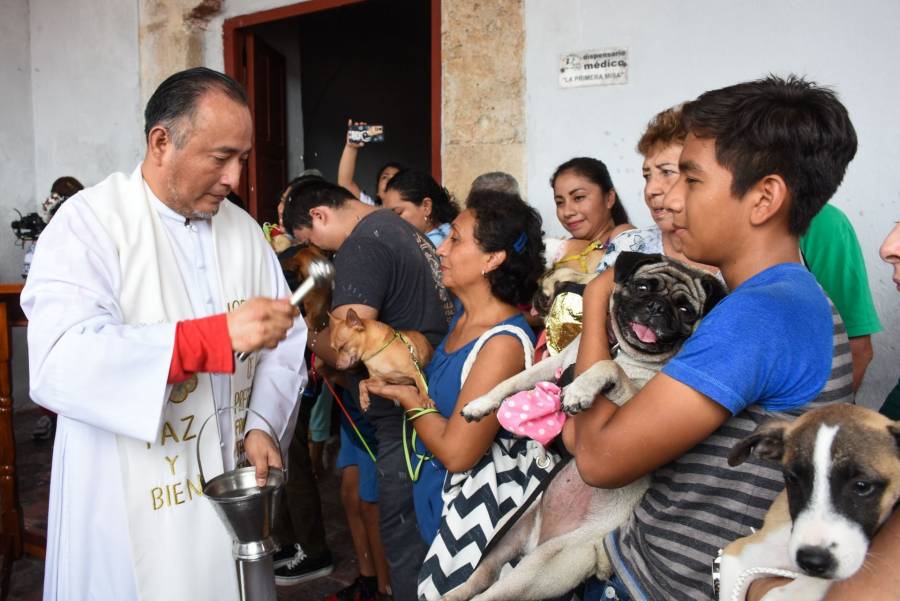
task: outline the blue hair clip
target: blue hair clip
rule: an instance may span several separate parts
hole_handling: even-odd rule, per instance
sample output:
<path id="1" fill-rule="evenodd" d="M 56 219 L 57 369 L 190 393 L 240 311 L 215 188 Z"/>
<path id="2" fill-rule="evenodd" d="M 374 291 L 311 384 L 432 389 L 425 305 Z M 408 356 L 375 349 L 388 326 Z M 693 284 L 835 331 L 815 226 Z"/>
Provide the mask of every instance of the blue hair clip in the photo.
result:
<path id="1" fill-rule="evenodd" d="M 527 237 L 525 232 L 523 231 L 518 237 L 514 243 L 513 248 L 517 254 L 521 254 L 526 246 L 527 241 Z"/>

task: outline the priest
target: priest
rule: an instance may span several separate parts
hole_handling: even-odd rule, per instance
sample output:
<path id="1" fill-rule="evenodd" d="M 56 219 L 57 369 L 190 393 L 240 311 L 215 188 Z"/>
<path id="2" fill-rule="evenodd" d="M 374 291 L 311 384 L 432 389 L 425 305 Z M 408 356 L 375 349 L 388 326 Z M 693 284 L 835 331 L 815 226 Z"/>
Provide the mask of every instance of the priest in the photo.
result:
<path id="1" fill-rule="evenodd" d="M 146 156 L 130 175 L 117 173 L 69 199 L 42 234 L 21 300 L 29 320 L 28 337 L 32 399 L 59 415 L 53 455 L 44 600 L 237 600 L 239 596 L 229 536 L 202 492 L 198 454 L 207 480 L 245 460 L 256 467 L 257 481 L 264 485 L 269 466 L 282 467 L 275 437 L 288 444 L 296 420 L 298 392 L 305 383 L 306 371 L 302 361 L 307 329 L 287 299 L 290 294 L 276 259 L 253 218 L 224 198 L 237 186 L 251 146 L 251 119 L 244 90 L 228 76 L 201 67 L 173 74 L 154 92 L 145 109 Z M 235 363 L 234 352 L 251 351 L 248 361 Z M 254 412 L 216 411 L 233 406 Z"/>

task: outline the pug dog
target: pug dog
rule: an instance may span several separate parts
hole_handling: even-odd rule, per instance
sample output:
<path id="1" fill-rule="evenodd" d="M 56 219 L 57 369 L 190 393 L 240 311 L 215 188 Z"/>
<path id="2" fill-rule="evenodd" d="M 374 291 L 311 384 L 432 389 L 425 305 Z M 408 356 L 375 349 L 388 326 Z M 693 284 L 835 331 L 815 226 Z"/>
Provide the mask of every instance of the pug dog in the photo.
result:
<path id="1" fill-rule="evenodd" d="M 697 326 L 701 317 L 709 312 L 727 293 L 723 283 L 711 274 L 658 254 L 621 252 L 614 267 L 615 288 L 611 297 L 609 327 L 615 355 L 614 362 L 600 361 L 563 388 L 563 409 L 570 414 L 587 409 L 606 385 L 609 399 L 621 404 L 648 381 L 680 348 Z M 561 352 L 502 382 L 488 393 L 468 403 L 461 413 L 468 421 L 477 421 L 498 409 L 503 400 L 515 393 L 533 388 L 537 382 L 552 380 L 559 369 L 567 371 L 576 361 L 581 334 Z M 614 378 L 621 368 L 627 378 Z"/>
<path id="2" fill-rule="evenodd" d="M 529 601 L 560 596 L 590 577 L 608 578 L 612 571 L 603 546 L 603 537 L 625 522 L 648 487 L 647 477 L 619 489 L 597 489 L 584 484 L 573 461 L 569 461 L 554 477 L 538 502 L 528 509 L 484 557 L 467 582 L 442 597 L 447 601 L 477 600 L 482 601 L 520 600 Z M 693 333 L 702 318 L 727 294 L 724 285 L 714 276 L 658 254 L 620 253 L 614 268 L 615 288 L 610 301 L 610 328 L 619 348 L 614 361 L 599 361 L 563 388 L 562 407 L 571 414 L 586 409 L 601 392 L 618 405 L 626 403 L 680 348 L 683 342 Z M 532 388 L 538 381 L 552 378 L 558 368 L 574 365 L 579 338 L 564 351 L 499 384 L 493 391 L 467 404 L 462 411 L 467 420 L 478 420 L 498 408 L 506 396 Z M 524 555 L 515 568 L 496 581 L 497 575 L 505 564 Z"/>

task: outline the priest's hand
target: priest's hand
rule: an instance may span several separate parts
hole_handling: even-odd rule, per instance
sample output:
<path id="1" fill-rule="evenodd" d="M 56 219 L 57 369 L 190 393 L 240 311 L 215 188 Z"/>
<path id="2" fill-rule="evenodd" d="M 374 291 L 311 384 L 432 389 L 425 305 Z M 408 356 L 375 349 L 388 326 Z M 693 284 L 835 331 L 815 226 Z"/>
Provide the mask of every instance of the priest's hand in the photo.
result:
<path id="1" fill-rule="evenodd" d="M 227 325 L 233 351 L 238 352 L 250 352 L 265 348 L 275 348 L 279 342 L 285 339 L 288 330 L 293 326 L 295 316 L 299 315 L 299 310 L 291 305 L 288 299 L 274 299 L 258 297 L 248 300 L 232 311 L 227 314 Z"/>
<path id="2" fill-rule="evenodd" d="M 257 486 L 262 487 L 266 485 L 269 467 L 283 468 L 282 458 L 272 438 L 262 430 L 252 429 L 246 435 L 244 439 L 244 449 L 247 459 L 256 469 Z"/>

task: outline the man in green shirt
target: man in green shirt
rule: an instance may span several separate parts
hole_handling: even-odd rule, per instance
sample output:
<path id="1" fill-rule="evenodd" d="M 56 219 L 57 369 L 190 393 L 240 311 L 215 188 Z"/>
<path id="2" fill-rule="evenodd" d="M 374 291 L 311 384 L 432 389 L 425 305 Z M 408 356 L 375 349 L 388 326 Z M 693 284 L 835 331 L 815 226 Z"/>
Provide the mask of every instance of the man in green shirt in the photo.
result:
<path id="1" fill-rule="evenodd" d="M 857 237 L 850 221 L 840 209 L 828 202 L 813 219 L 807 232 L 800 240 L 801 252 L 805 263 L 834 304 L 844 321 L 850 341 L 853 367 L 853 391 L 857 392 L 867 368 L 874 355 L 870 335 L 883 330 L 876 313 L 869 286 L 865 264 Z"/>

